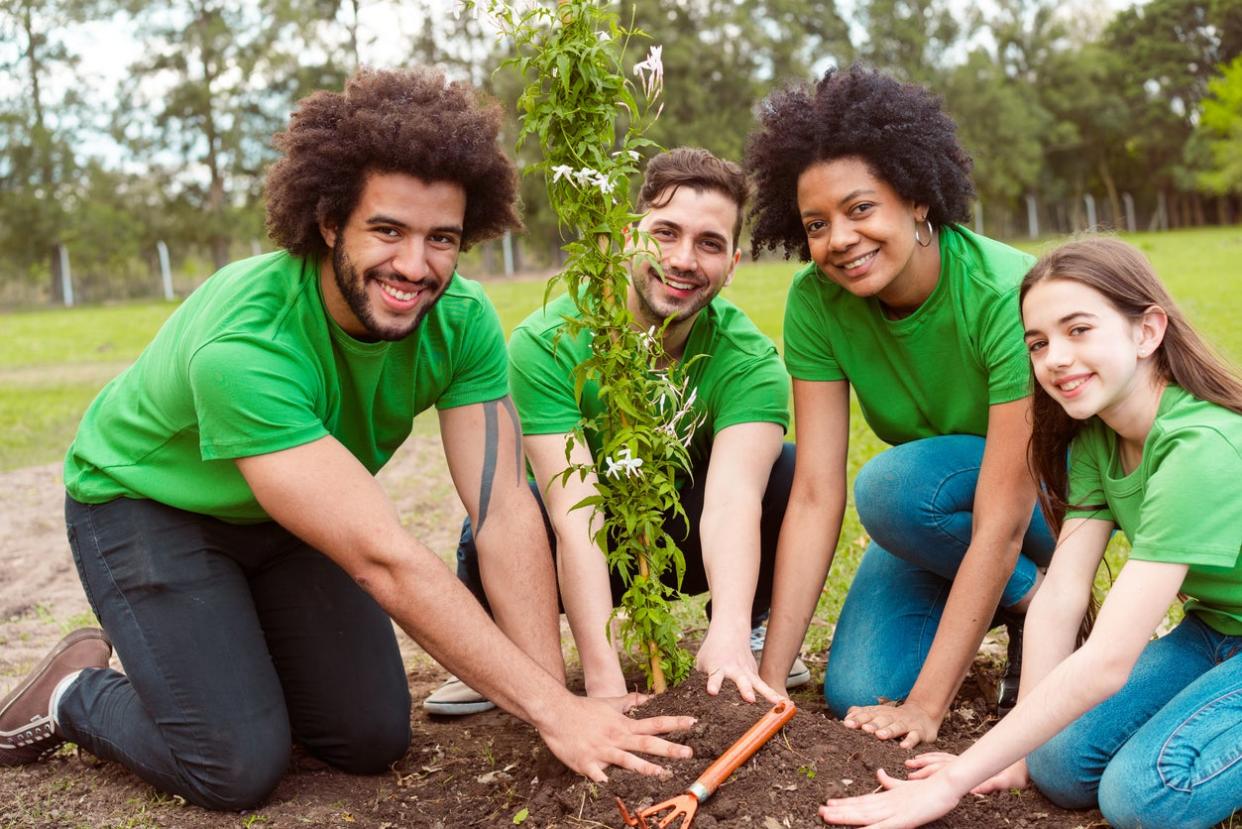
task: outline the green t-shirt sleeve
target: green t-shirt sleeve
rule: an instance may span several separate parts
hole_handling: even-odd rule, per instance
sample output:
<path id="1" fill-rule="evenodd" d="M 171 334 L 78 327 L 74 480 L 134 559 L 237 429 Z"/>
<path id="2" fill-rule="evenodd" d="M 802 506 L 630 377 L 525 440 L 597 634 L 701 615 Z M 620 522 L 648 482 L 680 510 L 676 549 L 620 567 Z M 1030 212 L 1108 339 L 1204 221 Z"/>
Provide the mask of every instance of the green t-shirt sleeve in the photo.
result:
<path id="1" fill-rule="evenodd" d="M 834 354 L 828 334 L 829 321 L 824 318 L 823 303 L 811 281 L 817 277 L 804 271 L 796 277 L 790 289 L 785 310 L 783 334 L 785 363 L 791 376 L 795 379 L 813 381 L 834 381 L 847 379 Z"/>
<path id="2" fill-rule="evenodd" d="M 1227 567 L 1235 566 L 1242 544 L 1242 523 L 1238 519 L 1238 484 L 1242 479 L 1242 460 L 1232 443 L 1218 431 L 1209 427 L 1191 427 L 1174 432 L 1161 441 L 1161 451 L 1148 478 L 1137 531 L 1132 539 L 1132 559 Z"/>
<path id="3" fill-rule="evenodd" d="M 578 427 L 581 417 L 574 391 L 573 366 L 564 363 L 564 350 L 570 346 L 565 342 L 558 351 L 549 341 L 524 328 L 517 328 L 511 337 L 508 352 L 510 379 L 513 399 L 521 420 L 523 433 L 529 435 L 559 434 L 572 432 Z"/>
<path id="4" fill-rule="evenodd" d="M 722 394 L 713 419 L 713 431 L 717 433 L 727 427 L 743 423 L 778 423 L 786 432 L 789 424 L 789 379 L 777 355 L 773 352 L 770 356 L 752 361 L 731 375 L 721 390 Z"/>
<path id="5" fill-rule="evenodd" d="M 309 443 L 330 433 L 317 412 L 316 401 L 320 393 L 315 377 L 306 361 L 276 342 L 257 336 L 245 335 L 214 340 L 195 351 L 189 362 L 189 379 L 199 432 L 200 452 L 203 460 L 228 459 L 269 453 Z"/>
<path id="6" fill-rule="evenodd" d="M 980 343 L 988 379 L 988 403 L 992 405 L 1018 400 L 1031 394 L 1031 371 L 1027 348 L 1024 340 L 1017 287 L 1004 293 L 993 302 L 981 321 Z"/>
<path id="7" fill-rule="evenodd" d="M 489 300 L 480 291 L 477 314 L 462 329 L 455 355 L 452 380 L 436 402 L 436 408 L 440 410 L 500 399 L 509 393 L 506 352 L 503 332 L 497 313 Z"/>
<path id="8" fill-rule="evenodd" d="M 1110 446 L 1103 431 L 1094 424 L 1090 424 L 1077 435 L 1072 444 L 1069 455 L 1068 486 L 1067 502 L 1072 506 L 1066 513 L 1066 518 L 1089 518 L 1110 521 L 1115 520 L 1107 504 L 1103 480 L 1103 468 L 1110 454 Z M 1074 506 L 1083 507 L 1077 510 Z"/>

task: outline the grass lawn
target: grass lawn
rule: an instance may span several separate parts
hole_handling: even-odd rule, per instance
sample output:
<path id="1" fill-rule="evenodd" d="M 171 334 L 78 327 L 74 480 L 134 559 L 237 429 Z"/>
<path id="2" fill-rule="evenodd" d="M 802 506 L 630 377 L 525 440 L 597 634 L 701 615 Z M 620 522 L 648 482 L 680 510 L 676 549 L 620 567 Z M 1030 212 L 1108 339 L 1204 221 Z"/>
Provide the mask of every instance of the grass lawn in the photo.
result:
<path id="1" fill-rule="evenodd" d="M 176 306 L 163 301 L 102 307 L 18 312 L 0 315 L 0 470 L 54 461 L 64 455 L 83 410 L 102 386 L 135 358 Z M 1242 227 L 1134 235 L 1127 238 L 1145 251 L 1193 323 L 1229 358 L 1242 362 L 1242 328 L 1234 322 L 1241 307 L 1238 261 L 1242 261 Z M 759 326 L 780 344 L 785 293 L 796 264 L 770 258 L 742 266 L 725 295 L 745 310 Z M 833 576 L 818 618 L 835 620 L 846 586 L 866 540 L 852 508 L 847 515 Z M 508 331 L 541 302 L 544 286 L 542 281 L 518 280 L 485 284 Z M 851 473 L 884 447 L 865 425 L 855 405 L 852 418 Z M 1055 244 L 1056 240 L 1019 245 L 1037 254 Z M 827 630 L 813 627 L 809 646 L 820 647 Z M 419 431 L 435 428 L 435 418 L 419 418 Z M 1121 550 L 1109 556 L 1115 562 Z"/>

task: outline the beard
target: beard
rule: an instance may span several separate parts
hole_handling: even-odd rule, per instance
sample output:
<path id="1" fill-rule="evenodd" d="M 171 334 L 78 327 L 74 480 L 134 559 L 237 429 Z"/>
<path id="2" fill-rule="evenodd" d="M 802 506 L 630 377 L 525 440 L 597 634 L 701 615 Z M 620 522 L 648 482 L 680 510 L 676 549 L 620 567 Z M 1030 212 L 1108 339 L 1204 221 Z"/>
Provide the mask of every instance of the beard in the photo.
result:
<path id="1" fill-rule="evenodd" d="M 705 288 L 679 303 L 667 302 L 664 308 L 657 307 L 653 301 L 651 287 L 653 283 L 664 283 L 655 269 L 648 265 L 644 267 L 645 276 L 634 278 L 635 292 L 644 314 L 648 316 L 648 324 L 660 325 L 669 317 L 675 323 L 691 319 L 711 302 L 720 291 L 712 292 Z M 665 272 L 675 278 L 679 277 L 679 272 L 666 268 Z M 696 284 L 701 280 L 687 278 L 687 280 Z"/>
<path id="2" fill-rule="evenodd" d="M 379 268 L 366 269 L 360 276 L 342 244 L 338 244 L 333 248 L 332 257 L 335 283 L 351 311 L 372 338 L 377 340 L 390 341 L 400 341 L 413 333 L 426 315 L 440 299 L 447 287 L 449 279 L 444 280 L 442 284 L 434 277 L 412 282 L 390 271 Z M 392 282 L 409 284 L 418 288 L 436 291 L 431 299 L 412 316 L 403 318 L 398 322 L 386 325 L 378 319 L 366 288 L 367 282 L 383 279 Z"/>

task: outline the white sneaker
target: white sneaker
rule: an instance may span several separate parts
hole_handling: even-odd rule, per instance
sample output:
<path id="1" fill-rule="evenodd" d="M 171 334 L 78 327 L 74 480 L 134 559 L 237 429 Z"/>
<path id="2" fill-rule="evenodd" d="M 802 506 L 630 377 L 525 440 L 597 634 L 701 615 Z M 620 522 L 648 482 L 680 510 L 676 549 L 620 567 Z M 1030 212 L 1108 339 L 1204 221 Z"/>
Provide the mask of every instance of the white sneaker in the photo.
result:
<path id="1" fill-rule="evenodd" d="M 809 669 L 800 657 L 796 656 L 787 676 L 786 685 L 787 689 L 800 687 L 810 682 L 811 678 Z M 762 625 L 751 629 L 750 646 L 757 663 L 761 660 L 762 653 L 766 640 L 766 625 Z"/>
<path id="2" fill-rule="evenodd" d="M 437 690 L 424 699 L 422 706 L 427 713 L 443 716 L 460 716 L 484 712 L 496 707 L 494 703 L 471 688 L 466 683 L 451 675 Z"/>

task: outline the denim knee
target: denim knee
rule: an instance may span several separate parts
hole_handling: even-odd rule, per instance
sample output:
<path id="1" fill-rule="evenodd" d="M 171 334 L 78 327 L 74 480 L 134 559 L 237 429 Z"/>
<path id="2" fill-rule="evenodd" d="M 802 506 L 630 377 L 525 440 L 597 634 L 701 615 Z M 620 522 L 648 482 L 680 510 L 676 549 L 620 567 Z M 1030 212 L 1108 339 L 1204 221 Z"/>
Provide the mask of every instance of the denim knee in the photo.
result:
<path id="1" fill-rule="evenodd" d="M 842 720 L 851 707 L 875 705 L 878 701 L 874 677 L 861 675 L 861 672 L 844 669 L 834 671 L 830 668 L 826 671 L 823 692 L 826 704 L 832 714 Z"/>
<path id="2" fill-rule="evenodd" d="M 1031 780 L 1042 794 L 1058 806 L 1068 809 L 1085 809 L 1095 807 L 1097 800 L 1097 784 L 1094 780 L 1098 773 L 1089 767 L 1082 753 L 1079 741 L 1072 738 L 1067 729 L 1034 750 L 1027 757 L 1028 772 Z"/>
<path id="3" fill-rule="evenodd" d="M 1156 757 L 1146 758 L 1147 763 L 1135 763 L 1124 755 L 1128 754 L 1123 750 L 1106 769 L 1100 781 L 1098 799 L 1099 808 L 1110 825 L 1119 829 L 1191 829 L 1210 826 L 1218 821 L 1195 815 L 1196 808 L 1193 802 L 1194 789 L 1178 787 L 1173 781 L 1165 781 L 1155 768 Z"/>
<path id="4" fill-rule="evenodd" d="M 190 802 L 207 809 L 222 811 L 240 811 L 258 807 L 268 798 L 288 768 L 291 750 L 288 729 L 277 729 L 284 737 L 274 734 L 262 741 L 250 740 L 244 750 L 235 745 L 226 748 L 221 746 L 206 763 L 191 765 L 179 763 L 185 798 Z"/>
<path id="5" fill-rule="evenodd" d="M 363 775 L 380 774 L 404 756 L 409 747 L 412 738 L 408 702 L 402 710 L 386 717 L 370 717 L 367 722 L 356 722 L 348 735 L 329 751 L 316 752 L 321 758 L 346 773 Z"/>
<path id="6" fill-rule="evenodd" d="M 901 462 L 890 449 L 873 457 L 859 470 L 854 483 L 855 504 L 861 524 L 871 532 L 871 528 L 881 526 L 894 517 L 894 513 L 901 515 L 907 511 L 901 508 L 901 503 L 908 494 L 901 485 L 902 476 L 897 473 Z"/>

